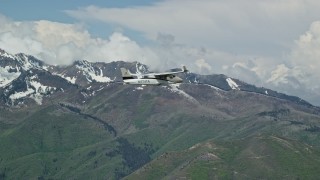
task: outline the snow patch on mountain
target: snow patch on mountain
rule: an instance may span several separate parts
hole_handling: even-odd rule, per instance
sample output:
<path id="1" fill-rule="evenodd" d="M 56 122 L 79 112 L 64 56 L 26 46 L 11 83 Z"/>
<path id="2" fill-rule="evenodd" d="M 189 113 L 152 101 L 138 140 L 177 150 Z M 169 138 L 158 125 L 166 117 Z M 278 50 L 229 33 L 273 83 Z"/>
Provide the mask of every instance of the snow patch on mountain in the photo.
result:
<path id="1" fill-rule="evenodd" d="M 77 78 L 75 77 L 70 78 L 72 77 L 67 77 L 61 76 L 64 78 L 68 81 L 73 84 L 75 84 Z"/>
<path id="2" fill-rule="evenodd" d="M 239 85 L 230 78 L 227 78 L 226 80 L 231 89 L 238 90 L 240 90 Z"/>
<path id="3" fill-rule="evenodd" d="M 136 87 L 135 90 L 141 90 L 145 89 L 141 86 L 142 87 Z"/>
<path id="4" fill-rule="evenodd" d="M 20 92 L 16 92 L 10 95 L 9 98 L 11 101 L 13 105 L 15 101 L 19 99 L 28 97 L 36 101 L 36 103 L 40 105 L 42 104 L 43 96 L 46 96 L 50 94 L 57 89 L 56 87 L 46 86 L 37 81 L 37 77 L 36 75 L 31 77 L 30 78 L 27 82 L 27 90 L 25 91 Z"/>
<path id="5" fill-rule="evenodd" d="M 223 91 L 223 90 L 215 86 L 209 84 L 205 84 L 203 85 L 209 86 L 209 87 L 218 91 Z"/>
<path id="6" fill-rule="evenodd" d="M 200 83 L 199 80 L 197 80 L 196 76 L 194 79 L 194 83 Z"/>
<path id="7" fill-rule="evenodd" d="M 13 103 L 14 101 L 14 100 L 26 97 L 31 94 L 34 93 L 34 90 L 29 88 L 25 91 L 21 92 L 17 92 L 13 94 L 12 94 L 8 97 L 10 98 Z"/>
<path id="8" fill-rule="evenodd" d="M 20 76 L 21 72 L 19 72 L 17 67 L 15 68 L 9 67 L 11 66 L 8 66 L 4 67 L 0 67 L 0 87 L 3 87 L 7 85 Z"/>
<path id="9" fill-rule="evenodd" d="M 35 92 L 39 94 L 47 94 L 51 92 L 52 90 L 56 90 L 56 87 L 47 86 L 43 85 L 39 82 L 35 81 L 30 81 L 30 86 L 31 86 L 35 88 Z"/>
<path id="10" fill-rule="evenodd" d="M 72 84 L 75 84 L 77 79 L 76 77 L 70 77 L 66 76 L 63 74 L 53 73 L 53 75 L 55 75 L 65 79 Z"/>
<path id="11" fill-rule="evenodd" d="M 198 104 L 200 103 L 194 98 L 190 95 L 183 91 L 184 90 L 179 89 L 180 84 L 170 84 L 169 87 L 170 85 L 171 89 L 168 89 L 171 91 L 179 94 L 183 96 L 188 100 L 193 103 Z"/>

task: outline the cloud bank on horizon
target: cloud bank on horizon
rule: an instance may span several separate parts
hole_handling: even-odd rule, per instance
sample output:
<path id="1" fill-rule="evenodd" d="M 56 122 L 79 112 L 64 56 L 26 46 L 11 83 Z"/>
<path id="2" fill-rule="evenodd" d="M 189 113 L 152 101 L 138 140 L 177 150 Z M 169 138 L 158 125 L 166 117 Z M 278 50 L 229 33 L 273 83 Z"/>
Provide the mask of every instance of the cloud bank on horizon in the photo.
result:
<path id="1" fill-rule="evenodd" d="M 61 23 L 44 20 L 36 21 L 14 21 L 7 17 L 0 15 L 0 48 L 12 53 L 17 53 L 21 52 L 33 55 L 50 64 L 69 64 L 78 59 L 86 59 L 90 61 L 102 61 L 107 62 L 119 60 L 132 61 L 139 61 L 159 70 L 163 70 L 185 64 L 192 71 L 203 74 L 216 73 L 223 73 L 256 85 L 267 87 L 290 94 L 299 96 L 320 106 L 320 86 L 318 82 L 320 78 L 320 27 L 320 1 L 312 0 L 302 1 L 298 0 L 242 1 L 231 0 L 221 1 L 203 0 L 197 1 L 185 0 L 160 1 L 148 6 L 136 6 L 124 8 L 106 8 L 95 6 L 82 7 L 78 9 L 64 11 L 79 22 L 72 24 Z M 130 29 L 142 33 L 152 44 L 139 43 L 121 32 L 115 32 L 105 39 L 96 37 L 87 30 L 86 24 L 93 21 L 103 23 L 112 24 L 123 29 Z"/>

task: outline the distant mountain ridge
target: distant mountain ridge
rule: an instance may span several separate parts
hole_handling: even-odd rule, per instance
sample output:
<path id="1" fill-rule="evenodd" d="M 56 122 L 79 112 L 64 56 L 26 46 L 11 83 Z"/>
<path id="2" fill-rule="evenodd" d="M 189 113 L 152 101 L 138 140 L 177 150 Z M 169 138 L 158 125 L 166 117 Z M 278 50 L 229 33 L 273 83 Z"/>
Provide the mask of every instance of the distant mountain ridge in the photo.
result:
<path id="1" fill-rule="evenodd" d="M 20 53 L 20 54 L 13 55 L 1 49 L 0 50 L 0 92 L 2 92 L 1 103 L 8 105 L 14 105 L 23 103 L 24 99 L 32 99 L 38 104 L 42 104 L 43 99 L 45 99 L 55 92 L 60 92 L 77 87 L 86 88 L 91 85 L 95 86 L 100 83 L 105 84 L 117 82 L 121 82 L 122 80 L 120 72 L 120 67 L 125 67 L 136 73 L 145 73 L 149 72 L 148 67 L 138 62 L 127 62 L 121 61 L 108 63 L 98 62 L 89 62 L 85 60 L 76 60 L 73 64 L 66 66 L 55 66 L 46 64 L 40 60 L 32 56 Z M 237 90 L 257 93 L 290 101 L 307 106 L 312 107 L 312 105 L 299 97 L 291 96 L 268 89 L 264 88 L 259 88 L 241 81 L 221 74 L 205 75 L 201 75 L 193 73 L 189 73 L 179 75 L 184 78 L 184 83 L 201 84 L 206 84 L 225 91 Z"/>
<path id="2" fill-rule="evenodd" d="M 269 89 L 256 87 L 225 75 L 199 75 L 192 72 L 178 75 L 184 79 L 184 83 L 154 86 L 123 85 L 119 67 L 125 67 L 136 73 L 146 73 L 150 71 L 147 66 L 137 62 L 128 62 L 120 61 L 108 63 L 96 63 L 80 60 L 68 66 L 56 66 L 48 65 L 33 57 L 23 54 L 11 55 L 1 49 L 0 59 L 0 179 L 173 179 L 317 179 L 320 175 L 320 109 L 297 97 L 285 95 Z"/>
<path id="3" fill-rule="evenodd" d="M 135 72 L 140 69 L 143 69 L 145 65 L 138 63 L 115 62 L 109 63 L 93 63 L 83 60 L 79 60 L 68 66 L 58 66 L 48 65 L 32 56 L 26 55 L 21 53 L 14 55 L 8 53 L 3 50 L 0 50 L 0 92 L 2 92 L 1 98 L 1 102 L 7 105 L 12 105 L 23 104 L 24 100 L 29 99 L 33 99 L 36 103 L 40 105 L 42 104 L 42 100 L 48 97 L 55 92 L 60 92 L 77 87 L 81 87 L 85 88 L 91 84 L 95 85 L 101 83 L 117 82 L 121 80 L 121 75 L 119 71 L 119 67 L 125 67 L 129 68 Z"/>

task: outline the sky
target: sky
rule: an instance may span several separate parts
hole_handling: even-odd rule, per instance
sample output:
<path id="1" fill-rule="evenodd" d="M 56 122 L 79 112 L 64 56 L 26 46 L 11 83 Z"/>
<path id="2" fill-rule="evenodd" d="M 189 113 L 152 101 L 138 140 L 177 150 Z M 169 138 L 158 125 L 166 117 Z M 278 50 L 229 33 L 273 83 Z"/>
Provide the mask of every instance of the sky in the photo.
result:
<path id="1" fill-rule="evenodd" d="M 11 0 L 0 0 L 0 48 L 14 54 L 20 52 L 30 54 L 50 64 L 59 64 L 64 65 L 71 64 L 74 60 L 83 59 L 94 62 L 108 62 L 120 60 L 129 61 L 139 61 L 148 65 L 152 70 L 159 71 L 186 65 L 190 71 L 202 74 L 224 74 L 255 85 L 273 89 L 291 95 L 298 96 L 316 105 L 320 105 L 320 2 L 316 0 L 196 0 L 116 0 L 70 0 L 66 1 L 32 0 L 25 1 Z"/>

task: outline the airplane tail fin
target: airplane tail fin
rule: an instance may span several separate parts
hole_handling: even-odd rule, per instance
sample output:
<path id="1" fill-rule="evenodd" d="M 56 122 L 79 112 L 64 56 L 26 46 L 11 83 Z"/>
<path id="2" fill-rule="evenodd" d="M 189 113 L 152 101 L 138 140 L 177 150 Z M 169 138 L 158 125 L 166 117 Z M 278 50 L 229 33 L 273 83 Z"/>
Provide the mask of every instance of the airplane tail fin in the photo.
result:
<path id="1" fill-rule="evenodd" d="M 187 70 L 186 66 L 182 66 L 183 73 L 184 72 L 188 72 L 188 68 Z"/>
<path id="2" fill-rule="evenodd" d="M 125 68 L 120 68 L 121 70 L 123 80 L 128 79 L 133 79 L 133 76 L 129 70 Z"/>

